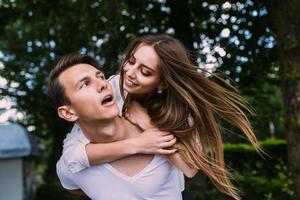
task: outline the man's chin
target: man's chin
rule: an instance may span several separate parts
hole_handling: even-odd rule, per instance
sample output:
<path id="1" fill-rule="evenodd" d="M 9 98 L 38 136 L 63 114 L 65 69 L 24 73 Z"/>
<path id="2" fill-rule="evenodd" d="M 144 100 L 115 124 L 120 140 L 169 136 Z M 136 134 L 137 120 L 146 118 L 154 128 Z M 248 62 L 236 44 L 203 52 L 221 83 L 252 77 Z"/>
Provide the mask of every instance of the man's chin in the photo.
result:
<path id="1" fill-rule="evenodd" d="M 118 116 L 119 114 L 119 109 L 117 105 L 116 105 L 112 107 L 111 107 L 108 112 L 107 114 L 111 117 L 113 118 Z"/>

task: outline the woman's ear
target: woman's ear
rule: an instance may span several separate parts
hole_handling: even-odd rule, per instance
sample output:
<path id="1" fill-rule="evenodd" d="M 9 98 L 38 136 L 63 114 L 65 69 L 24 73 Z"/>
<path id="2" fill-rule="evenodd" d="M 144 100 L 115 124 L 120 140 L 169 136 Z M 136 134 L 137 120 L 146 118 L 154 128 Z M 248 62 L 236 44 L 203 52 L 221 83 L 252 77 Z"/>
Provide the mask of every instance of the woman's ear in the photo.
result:
<path id="1" fill-rule="evenodd" d="M 71 122 L 75 122 L 78 118 L 78 116 L 77 116 L 75 111 L 71 108 L 69 106 L 63 105 L 65 106 L 60 106 L 57 110 L 59 117 L 66 120 L 67 121 Z"/>
<path id="2" fill-rule="evenodd" d="M 157 89 L 159 90 L 163 90 L 167 89 L 167 84 L 163 81 L 162 80 L 160 84 L 159 84 Z"/>

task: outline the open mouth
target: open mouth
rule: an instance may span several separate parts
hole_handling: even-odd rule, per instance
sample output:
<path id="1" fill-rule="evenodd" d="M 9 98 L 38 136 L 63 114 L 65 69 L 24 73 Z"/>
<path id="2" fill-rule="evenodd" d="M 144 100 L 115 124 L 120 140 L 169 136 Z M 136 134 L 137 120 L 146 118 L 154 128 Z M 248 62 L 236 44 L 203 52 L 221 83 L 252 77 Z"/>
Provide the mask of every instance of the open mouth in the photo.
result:
<path id="1" fill-rule="evenodd" d="M 101 103 L 101 105 L 105 105 L 111 102 L 112 102 L 113 98 L 113 96 L 112 95 L 108 95 L 105 97 L 104 98 Z"/>

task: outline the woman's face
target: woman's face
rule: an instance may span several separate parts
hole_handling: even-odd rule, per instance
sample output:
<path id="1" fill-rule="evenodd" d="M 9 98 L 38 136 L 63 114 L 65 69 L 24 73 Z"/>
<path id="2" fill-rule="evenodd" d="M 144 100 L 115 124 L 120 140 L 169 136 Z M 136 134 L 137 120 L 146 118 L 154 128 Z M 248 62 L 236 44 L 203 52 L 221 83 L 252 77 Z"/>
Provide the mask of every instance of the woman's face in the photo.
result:
<path id="1" fill-rule="evenodd" d="M 124 89 L 130 94 L 139 96 L 143 96 L 155 92 L 159 89 L 164 89 L 161 86 L 161 80 L 159 64 L 159 58 L 155 51 L 153 47 L 142 43 L 136 49 L 134 53 L 125 63 L 123 67 L 123 72 L 124 78 L 123 85 Z"/>

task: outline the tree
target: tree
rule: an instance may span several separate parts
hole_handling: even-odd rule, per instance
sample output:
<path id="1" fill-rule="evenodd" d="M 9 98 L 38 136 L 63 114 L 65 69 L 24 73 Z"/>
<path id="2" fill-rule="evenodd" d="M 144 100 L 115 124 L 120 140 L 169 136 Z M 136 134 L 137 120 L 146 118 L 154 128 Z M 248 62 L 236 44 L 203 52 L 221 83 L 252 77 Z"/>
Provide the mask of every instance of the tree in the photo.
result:
<path id="1" fill-rule="evenodd" d="M 296 0 L 281 1 L 277 0 L 269 3 L 268 7 L 270 11 L 270 18 L 272 22 L 274 32 L 277 36 L 279 54 L 280 72 L 281 88 L 284 99 L 284 108 L 286 131 L 287 150 L 288 158 L 288 163 L 293 179 L 294 183 L 295 199 L 300 200 L 300 14 L 300 2 Z"/>

